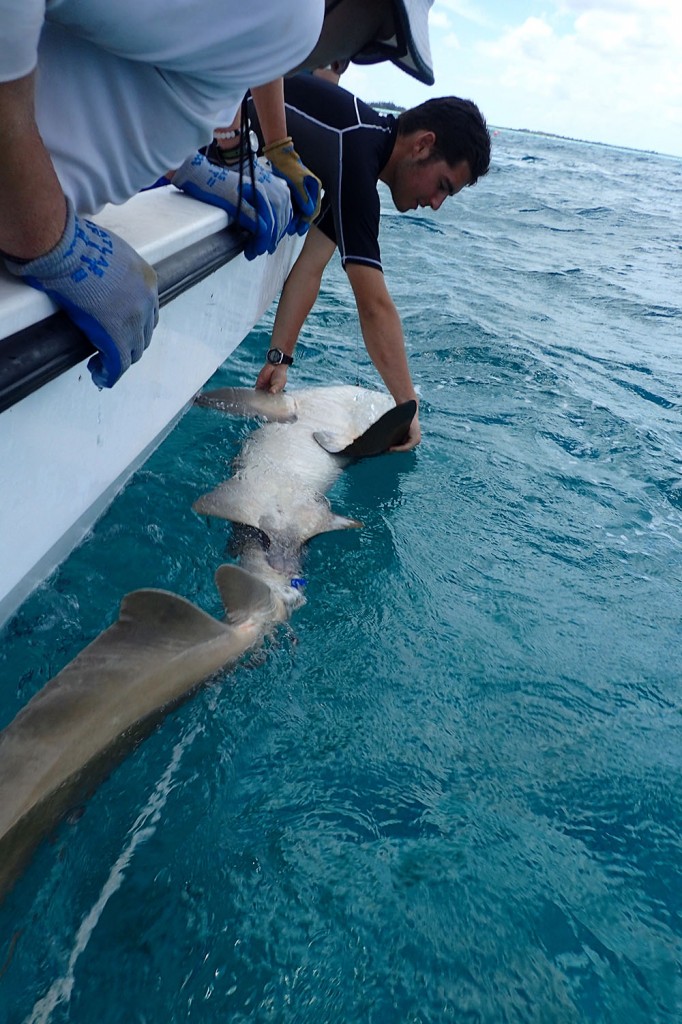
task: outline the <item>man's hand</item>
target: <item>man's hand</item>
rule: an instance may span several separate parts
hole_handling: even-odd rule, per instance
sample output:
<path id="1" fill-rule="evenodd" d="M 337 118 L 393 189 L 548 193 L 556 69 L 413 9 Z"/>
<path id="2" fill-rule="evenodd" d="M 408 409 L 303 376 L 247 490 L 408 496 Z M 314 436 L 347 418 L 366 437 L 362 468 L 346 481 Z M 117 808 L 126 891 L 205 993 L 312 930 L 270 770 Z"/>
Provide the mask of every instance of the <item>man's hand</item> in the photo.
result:
<path id="1" fill-rule="evenodd" d="M 283 391 L 287 382 L 287 368 L 284 364 L 276 365 L 266 363 L 261 370 L 259 374 L 254 389 L 267 391 L 274 394 Z"/>
<path id="2" fill-rule="evenodd" d="M 244 252 L 247 259 L 253 259 L 266 252 L 273 253 L 282 237 L 295 231 L 290 192 L 284 181 L 274 176 L 265 164 L 254 160 L 254 177 L 251 181 L 248 163 L 244 162 L 241 203 L 239 197 L 239 170 L 215 165 L 199 152 L 185 161 L 172 177 L 173 185 L 199 200 L 223 209 L 232 221 L 251 233 L 252 238 L 247 241 Z"/>
<path id="3" fill-rule="evenodd" d="M 412 420 L 410 426 L 408 434 L 404 441 L 399 445 L 394 446 L 388 451 L 393 452 L 405 452 L 413 449 L 421 442 L 421 431 L 419 421 L 418 412 Z"/>
<path id="4" fill-rule="evenodd" d="M 304 166 L 298 154 L 294 148 L 292 138 L 287 137 L 264 147 L 263 154 L 270 160 L 274 174 L 284 180 L 290 189 L 294 206 L 298 212 L 297 223 L 297 233 L 303 235 L 320 212 L 322 186 L 320 181 L 309 169 Z"/>
<path id="5" fill-rule="evenodd" d="M 67 198 L 67 216 L 65 229 L 59 242 L 47 253 L 27 262 L 5 259 L 7 269 L 33 287 L 44 292 L 67 313 L 70 318 L 87 336 L 99 352 L 88 361 L 88 368 L 97 387 L 112 387 L 131 364 L 137 361 L 149 344 L 158 319 L 158 297 L 155 271 L 125 241 L 88 220 L 79 218 Z"/>

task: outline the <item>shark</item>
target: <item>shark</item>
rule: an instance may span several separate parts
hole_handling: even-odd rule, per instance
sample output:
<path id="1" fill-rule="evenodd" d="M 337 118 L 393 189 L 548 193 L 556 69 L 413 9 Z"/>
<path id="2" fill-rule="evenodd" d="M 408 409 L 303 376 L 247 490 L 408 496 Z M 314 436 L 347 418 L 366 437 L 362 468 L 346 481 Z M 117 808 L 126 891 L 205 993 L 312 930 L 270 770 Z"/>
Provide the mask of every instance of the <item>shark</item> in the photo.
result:
<path id="1" fill-rule="evenodd" d="M 317 533 L 362 525 L 332 512 L 325 495 L 342 469 L 354 460 L 385 452 L 404 438 L 415 411 L 415 402 L 396 407 L 387 394 L 342 386 L 275 395 L 233 387 L 200 395 L 198 403 L 233 414 L 255 416 L 264 422 L 246 438 L 231 478 L 194 503 L 198 512 L 230 519 L 244 531 L 239 564 L 219 566 L 214 577 L 226 614 L 220 621 L 176 593 L 153 589 L 136 590 L 124 596 L 117 620 L 49 681 L 0 733 L 0 899 L 10 890 L 40 842 L 71 809 L 87 798 L 116 765 L 152 731 L 169 712 L 191 697 L 198 687 L 254 649 L 306 599 L 296 584 L 303 545 Z"/>
<path id="2" fill-rule="evenodd" d="M 201 683 L 237 661 L 245 652 L 259 644 L 266 632 L 287 618 L 290 611 L 274 589 L 238 565 L 220 565 L 214 577 L 226 611 L 225 621 L 218 620 L 178 595 L 162 590 L 148 589 L 131 592 L 122 599 L 118 619 L 83 650 L 30 700 L 0 735 L 0 899 L 10 890 L 37 846 L 67 812 L 87 798 L 116 765 L 150 733 L 166 714 L 190 697 Z"/>
<path id="3" fill-rule="evenodd" d="M 260 537 L 268 566 L 283 578 L 298 573 L 303 546 L 313 537 L 324 532 L 361 527 L 361 522 L 334 513 L 325 495 L 345 467 L 352 462 L 386 452 L 403 440 L 417 409 L 414 400 L 397 405 L 388 394 L 348 384 L 273 394 L 244 388 L 223 388 L 201 394 L 196 403 L 234 415 L 257 417 L 263 423 L 249 435 L 235 461 L 232 477 L 194 502 L 193 509 L 203 515 L 219 517 L 252 529 Z M 257 546 L 251 542 L 250 555 L 252 559 Z"/>

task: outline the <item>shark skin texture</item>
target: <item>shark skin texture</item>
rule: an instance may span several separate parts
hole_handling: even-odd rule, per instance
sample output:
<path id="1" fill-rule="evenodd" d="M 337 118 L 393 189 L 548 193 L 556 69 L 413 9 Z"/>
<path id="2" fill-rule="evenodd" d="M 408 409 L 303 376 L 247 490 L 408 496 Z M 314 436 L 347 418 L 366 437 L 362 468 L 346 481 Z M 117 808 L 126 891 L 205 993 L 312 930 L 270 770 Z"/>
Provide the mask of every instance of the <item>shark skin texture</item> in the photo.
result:
<path id="1" fill-rule="evenodd" d="M 323 531 L 362 526 L 331 511 L 325 494 L 344 467 L 356 460 L 385 452 L 404 437 L 416 409 L 412 401 L 396 408 L 388 395 L 351 387 L 332 387 L 275 395 L 243 389 L 224 389 L 199 396 L 198 403 L 225 412 L 267 420 L 246 438 L 232 478 L 194 503 L 196 511 L 232 520 L 239 532 L 239 565 L 221 565 L 214 576 L 227 614 L 221 622 L 182 597 L 164 590 L 137 590 L 123 597 L 118 619 L 50 680 L 0 733 L 0 900 L 10 890 L 37 846 L 72 808 L 87 798 L 116 765 L 150 733 L 170 711 L 192 696 L 196 689 L 252 649 L 305 602 L 299 579 L 302 549 L 310 538 Z"/>
<path id="2" fill-rule="evenodd" d="M 266 560 L 274 570 L 294 576 L 299 569 L 302 548 L 315 534 L 362 526 L 358 522 L 333 513 L 325 495 L 344 468 L 357 459 L 383 454 L 405 437 L 417 406 L 411 401 L 396 407 L 388 394 L 351 386 L 334 386 L 274 394 L 242 388 L 225 388 L 200 395 L 196 403 L 234 415 L 256 417 L 266 422 L 248 436 L 236 460 L 232 477 L 195 501 L 193 509 L 201 514 L 223 518 L 259 531 L 266 549 Z"/>

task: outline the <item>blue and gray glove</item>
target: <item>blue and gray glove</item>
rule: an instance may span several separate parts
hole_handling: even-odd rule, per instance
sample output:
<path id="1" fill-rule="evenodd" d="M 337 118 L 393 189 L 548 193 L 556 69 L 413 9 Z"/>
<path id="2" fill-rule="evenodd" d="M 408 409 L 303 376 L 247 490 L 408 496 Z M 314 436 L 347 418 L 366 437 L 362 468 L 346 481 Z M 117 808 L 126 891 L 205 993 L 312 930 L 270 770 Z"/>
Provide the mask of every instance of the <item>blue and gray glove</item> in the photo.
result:
<path id="1" fill-rule="evenodd" d="M 258 160 L 254 160 L 254 178 L 251 180 L 248 163 L 244 162 L 243 169 L 241 205 L 239 201 L 239 170 L 217 165 L 211 162 L 200 152 L 186 160 L 173 176 L 173 184 L 196 199 L 223 209 L 231 219 L 253 236 L 247 241 L 244 251 L 246 258 L 251 260 L 266 252 L 273 253 L 282 237 L 295 231 L 290 192 L 284 181 L 274 176 L 266 164 Z"/>
<path id="2" fill-rule="evenodd" d="M 158 297 L 155 271 L 120 237 L 77 215 L 71 202 L 67 198 L 67 221 L 62 237 L 54 248 L 47 253 L 25 263 L 5 258 L 7 269 L 33 287 L 46 293 L 86 335 L 98 351 L 86 364 L 97 387 L 111 388 L 131 364 L 139 359 L 149 343 L 158 319 Z"/>
<path id="3" fill-rule="evenodd" d="M 297 212 L 297 234 L 303 235 L 320 212 L 322 185 L 320 179 L 304 165 L 294 147 L 291 136 L 265 146 L 263 153 L 271 162 L 273 173 L 284 180 L 290 189 L 294 206 Z"/>

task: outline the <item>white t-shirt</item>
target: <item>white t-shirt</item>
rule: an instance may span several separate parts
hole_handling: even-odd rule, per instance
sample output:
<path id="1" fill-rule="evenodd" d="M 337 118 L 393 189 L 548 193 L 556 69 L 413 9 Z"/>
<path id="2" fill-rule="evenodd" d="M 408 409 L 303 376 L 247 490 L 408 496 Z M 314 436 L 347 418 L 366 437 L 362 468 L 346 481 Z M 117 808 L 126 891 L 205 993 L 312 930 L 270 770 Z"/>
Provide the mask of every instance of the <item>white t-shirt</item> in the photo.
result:
<path id="1" fill-rule="evenodd" d="M 209 140 L 214 126 L 230 122 L 248 88 L 270 81 L 298 65 L 312 52 L 321 31 L 324 0 L 46 0 L 0 0 L 0 81 L 14 80 L 30 73 L 37 63 L 36 120 L 63 187 L 80 213 L 94 213 L 107 202 L 122 203 Z"/>

